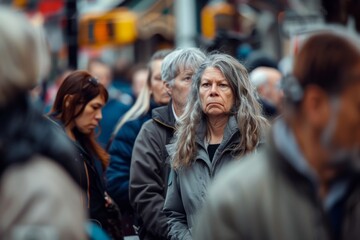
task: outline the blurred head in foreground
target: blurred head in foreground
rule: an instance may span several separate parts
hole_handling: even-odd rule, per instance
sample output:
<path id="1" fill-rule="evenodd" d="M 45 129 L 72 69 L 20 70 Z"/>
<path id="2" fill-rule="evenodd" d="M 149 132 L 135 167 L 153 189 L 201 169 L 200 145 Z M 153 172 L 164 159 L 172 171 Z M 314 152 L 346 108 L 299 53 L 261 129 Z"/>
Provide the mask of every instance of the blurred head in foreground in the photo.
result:
<path id="1" fill-rule="evenodd" d="M 331 31 L 326 31 L 311 36 L 303 45 L 295 59 L 293 74 L 284 80 L 284 90 L 287 104 L 286 109 L 286 118 L 295 131 L 295 135 L 299 135 L 299 142 L 312 142 L 312 158 L 320 165 L 337 164 L 358 154 L 360 139 L 360 51 L 360 45 L 358 37 L 342 29 L 336 29 Z"/>
<path id="2" fill-rule="evenodd" d="M 75 184 L 76 178 L 75 164 L 69 161 L 74 155 L 73 149 L 67 139 L 54 129 L 51 124 L 31 103 L 28 93 L 45 75 L 48 69 L 49 59 L 46 42 L 40 28 L 31 25 L 25 15 L 12 9 L 0 6 L 0 145 L 0 227 L 0 239 L 19 239 L 29 236 L 39 239 L 86 239 L 84 224 L 85 220 L 85 213 L 80 200 L 82 196 L 81 189 Z"/>
<path id="3" fill-rule="evenodd" d="M 248 156 L 242 163 L 231 166 L 218 177 L 208 195 L 209 202 L 203 207 L 195 231 L 194 239 L 237 239 L 239 235 L 252 240 L 269 239 L 311 239 L 315 236 L 320 239 L 356 239 L 360 234 L 359 224 L 360 220 L 360 180 L 359 157 L 360 131 L 360 60 L 359 37 L 343 29 L 327 29 L 313 34 L 304 42 L 295 58 L 293 73 L 285 78 L 283 84 L 285 102 L 283 118 L 276 119 L 265 147 L 256 154 Z M 316 222 L 316 228 L 312 223 Z"/>
<path id="4" fill-rule="evenodd" d="M 48 70 L 49 66 L 49 57 L 45 40 L 43 33 L 40 28 L 33 27 L 24 14 L 7 8 L 1 7 L 0 22 L 0 50 L 1 54 L 0 67 L 0 106 L 4 105 L 13 100 L 18 95 L 29 90 L 33 87 L 44 77 Z"/>

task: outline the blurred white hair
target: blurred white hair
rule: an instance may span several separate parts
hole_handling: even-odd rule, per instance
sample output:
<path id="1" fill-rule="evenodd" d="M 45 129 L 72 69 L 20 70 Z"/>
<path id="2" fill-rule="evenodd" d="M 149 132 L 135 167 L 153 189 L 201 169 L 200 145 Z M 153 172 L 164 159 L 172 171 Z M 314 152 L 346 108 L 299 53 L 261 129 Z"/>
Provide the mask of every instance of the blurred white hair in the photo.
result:
<path id="1" fill-rule="evenodd" d="M 48 48 L 46 44 L 44 33 L 41 28 L 33 26 L 24 14 L 8 7 L 0 6 L 0 53 L 1 57 L 0 64 L 0 106 L 4 106 L 20 93 L 28 90 L 37 84 L 45 75 L 48 71 L 50 65 Z"/>
<path id="2" fill-rule="evenodd" d="M 266 83 L 267 81 L 267 76 L 265 72 L 260 68 L 257 68 L 253 70 L 249 75 L 251 82 L 255 88 L 257 88 L 262 85 Z"/>

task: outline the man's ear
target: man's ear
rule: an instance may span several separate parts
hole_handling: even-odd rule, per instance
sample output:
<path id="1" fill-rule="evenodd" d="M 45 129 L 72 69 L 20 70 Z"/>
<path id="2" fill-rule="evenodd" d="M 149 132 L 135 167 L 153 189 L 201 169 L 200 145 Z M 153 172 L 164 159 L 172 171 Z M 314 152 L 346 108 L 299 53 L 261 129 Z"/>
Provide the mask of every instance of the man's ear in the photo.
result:
<path id="1" fill-rule="evenodd" d="M 165 87 L 167 92 L 169 96 L 172 96 L 172 89 L 169 83 L 167 82 L 165 82 Z"/>
<path id="2" fill-rule="evenodd" d="M 322 127 L 326 125 L 328 120 L 331 109 L 330 105 L 330 101 L 329 97 L 325 91 L 319 87 L 314 85 L 310 85 L 305 89 L 302 103 L 303 107 L 302 111 L 305 113 L 307 121 L 315 127 Z"/>

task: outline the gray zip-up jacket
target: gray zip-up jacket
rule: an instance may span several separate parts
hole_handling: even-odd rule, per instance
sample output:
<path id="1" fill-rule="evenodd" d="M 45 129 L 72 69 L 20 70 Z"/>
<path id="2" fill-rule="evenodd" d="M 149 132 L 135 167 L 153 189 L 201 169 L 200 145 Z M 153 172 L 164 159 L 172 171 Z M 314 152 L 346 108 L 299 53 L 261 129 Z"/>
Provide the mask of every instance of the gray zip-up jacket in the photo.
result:
<path id="1" fill-rule="evenodd" d="M 195 216 L 197 212 L 202 206 L 207 194 L 207 189 L 213 178 L 223 166 L 234 160 L 234 154 L 231 149 L 240 142 L 240 133 L 234 116 L 230 116 L 227 126 L 225 127 L 223 140 L 216 151 L 212 161 L 210 161 L 205 142 L 206 126 L 204 120 L 200 125 L 197 135 L 196 141 L 197 145 L 197 153 L 194 161 L 191 166 L 176 171 L 171 170 L 169 180 L 168 191 L 166 197 L 164 208 L 164 212 L 168 217 L 169 230 L 168 239 L 192 239 L 191 230 L 195 222 Z"/>
<path id="2" fill-rule="evenodd" d="M 166 106 L 160 107 L 153 110 L 152 115 L 152 119 L 145 122 L 140 131 L 135 142 L 132 156 L 130 172 L 129 197 L 135 212 L 140 219 L 140 228 L 139 233 L 140 239 L 151 240 L 157 240 L 166 239 L 167 233 L 167 219 L 165 215 L 162 211 L 166 194 L 168 177 L 170 170 L 170 166 L 167 160 L 168 156 L 165 146 L 171 139 L 175 130 L 175 120 L 170 103 Z"/>

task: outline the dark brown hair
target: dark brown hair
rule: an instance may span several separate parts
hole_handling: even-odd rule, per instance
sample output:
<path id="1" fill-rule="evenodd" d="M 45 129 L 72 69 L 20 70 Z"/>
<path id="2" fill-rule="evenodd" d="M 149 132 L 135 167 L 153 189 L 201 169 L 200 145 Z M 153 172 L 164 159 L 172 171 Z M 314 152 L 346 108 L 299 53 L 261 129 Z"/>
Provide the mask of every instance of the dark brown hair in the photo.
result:
<path id="1" fill-rule="evenodd" d="M 65 79 L 58 91 L 52 108 L 50 114 L 62 122 L 65 127 L 69 124 L 83 112 L 87 104 L 93 99 L 99 95 L 103 97 L 106 103 L 108 99 L 108 93 L 105 87 L 86 71 L 75 71 L 65 78 Z M 108 166 L 109 156 L 106 152 L 96 141 L 94 132 L 88 135 L 82 134 L 76 128 L 73 131 L 76 138 L 86 149 L 91 151 L 101 160 L 103 167 Z M 66 105 L 69 100 L 70 104 Z"/>
<path id="2" fill-rule="evenodd" d="M 360 52 L 353 37 L 345 33 L 342 35 L 336 32 L 327 32 L 319 33 L 309 38 L 303 45 L 295 59 L 294 69 L 293 74 L 298 80 L 303 90 L 310 84 L 313 84 L 318 86 L 325 90 L 327 93 L 334 94 L 338 93 L 351 83 L 358 76 L 354 76 L 355 72 L 355 66 L 360 63 Z"/>

